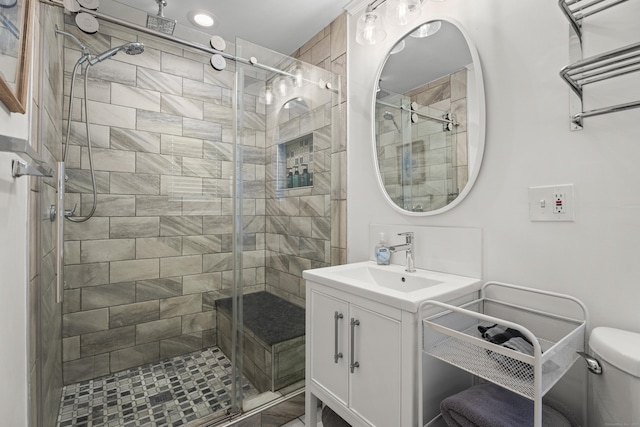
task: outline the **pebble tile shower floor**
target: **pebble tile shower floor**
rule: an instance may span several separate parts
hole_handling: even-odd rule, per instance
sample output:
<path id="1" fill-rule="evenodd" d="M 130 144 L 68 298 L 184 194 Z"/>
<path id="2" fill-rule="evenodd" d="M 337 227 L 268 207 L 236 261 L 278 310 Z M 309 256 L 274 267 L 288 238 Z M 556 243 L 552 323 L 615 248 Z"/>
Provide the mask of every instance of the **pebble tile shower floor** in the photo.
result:
<path id="1" fill-rule="evenodd" d="M 64 386 L 58 419 L 58 427 L 89 427 L 142 426 L 173 427 L 182 426 L 194 420 L 208 416 L 230 406 L 231 394 L 231 361 L 216 347 L 132 369 L 102 378 Z M 245 398 L 258 394 L 257 390 L 243 377 L 243 394 Z"/>

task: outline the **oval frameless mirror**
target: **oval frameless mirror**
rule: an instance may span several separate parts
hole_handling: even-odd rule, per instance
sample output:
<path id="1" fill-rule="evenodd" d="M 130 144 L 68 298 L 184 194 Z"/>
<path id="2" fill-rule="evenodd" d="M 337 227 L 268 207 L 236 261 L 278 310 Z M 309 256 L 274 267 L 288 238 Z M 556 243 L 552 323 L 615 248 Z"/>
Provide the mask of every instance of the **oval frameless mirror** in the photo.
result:
<path id="1" fill-rule="evenodd" d="M 374 105 L 375 155 L 380 186 L 393 207 L 408 215 L 431 215 L 441 213 L 454 207 L 468 194 L 478 175 L 484 148 L 485 113 L 483 79 L 477 50 L 460 25 L 450 20 L 440 19 L 427 22 L 412 30 L 391 49 L 380 71 Z"/>

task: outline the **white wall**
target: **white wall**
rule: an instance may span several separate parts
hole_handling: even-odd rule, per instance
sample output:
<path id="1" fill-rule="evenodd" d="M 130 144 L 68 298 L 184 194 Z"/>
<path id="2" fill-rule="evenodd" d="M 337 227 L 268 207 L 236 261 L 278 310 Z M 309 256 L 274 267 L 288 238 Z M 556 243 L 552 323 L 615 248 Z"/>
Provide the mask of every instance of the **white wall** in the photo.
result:
<path id="1" fill-rule="evenodd" d="M 513 2 L 498 0 L 450 0 L 445 2 L 423 2 L 422 19 L 443 16 L 451 17 L 463 25 L 477 45 L 483 68 L 487 107 L 486 150 L 478 181 L 467 199 L 449 212 L 429 217 L 411 217 L 400 214 L 385 203 L 376 182 L 372 146 L 371 108 L 376 74 L 388 49 L 407 32 L 388 27 L 388 36 L 381 46 L 368 47 L 355 44 L 356 14 L 349 19 L 348 205 L 348 262 L 367 260 L 373 249 L 368 241 L 368 224 L 459 226 L 480 227 L 483 231 L 483 279 L 509 282 L 571 294 L 583 300 L 591 312 L 591 326 L 608 325 L 640 332 L 640 189 L 640 125 L 640 110 L 586 119 L 584 131 L 569 132 L 568 86 L 558 77 L 558 71 L 568 63 L 568 43 L 569 25 L 555 2 L 524 0 Z M 591 19 L 586 25 L 585 48 L 587 54 L 640 41 L 640 30 L 630 17 L 637 17 L 640 7 L 636 2 L 629 2 Z M 573 223 L 548 223 L 530 222 L 528 214 L 528 186 L 575 183 L 576 219 Z M 628 94 L 630 85 L 606 82 L 586 90 L 587 109 L 633 100 Z M 625 80 L 637 88 L 640 73 Z"/>
<path id="2" fill-rule="evenodd" d="M 0 248 L 0 340 L 1 346 L 0 359 L 0 411 L 3 425 L 20 427 L 27 426 L 28 412 L 27 408 L 28 360 L 27 348 L 28 332 L 27 326 L 28 288 L 28 264 L 27 249 L 28 243 L 27 210 L 29 188 L 27 178 L 15 179 L 11 177 L 11 159 L 18 157 L 11 154 L 0 152 L 0 237 L 1 241 Z M 27 139 L 28 131 L 28 120 L 26 115 L 11 114 L 0 104 L 0 134 Z"/>

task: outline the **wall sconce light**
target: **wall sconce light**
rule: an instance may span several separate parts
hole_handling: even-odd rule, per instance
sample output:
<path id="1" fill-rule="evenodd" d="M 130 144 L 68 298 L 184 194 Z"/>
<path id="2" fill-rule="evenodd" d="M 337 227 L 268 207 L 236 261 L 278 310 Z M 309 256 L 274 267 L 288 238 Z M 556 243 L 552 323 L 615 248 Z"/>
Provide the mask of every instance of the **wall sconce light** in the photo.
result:
<path id="1" fill-rule="evenodd" d="M 274 84 L 273 86 L 276 94 L 280 97 L 284 97 L 287 95 L 290 84 L 287 77 L 282 76 L 275 79 Z"/>
<path id="2" fill-rule="evenodd" d="M 271 85 L 267 85 L 265 88 L 264 96 L 265 104 L 270 106 L 273 102 L 274 98 L 273 89 Z"/>
<path id="3" fill-rule="evenodd" d="M 367 5 L 365 13 L 358 19 L 356 29 L 356 42 L 363 45 L 374 45 L 384 40 L 387 34 L 384 28 L 382 16 L 377 10 L 380 6 L 386 3 L 386 18 L 390 23 L 401 26 L 408 25 L 420 16 L 422 2 L 428 0 L 376 0 Z M 430 0 L 440 2 L 446 0 Z M 430 34 L 436 33 L 437 29 Z"/>
<path id="4" fill-rule="evenodd" d="M 304 68 L 300 65 L 295 65 L 290 69 L 290 73 L 292 76 L 295 87 L 302 87 L 304 82 L 305 72 Z"/>
<path id="5" fill-rule="evenodd" d="M 393 24 L 403 26 L 412 22 L 420 16 L 421 10 L 420 6 L 421 6 L 420 0 L 387 0 L 386 12 L 388 21 Z"/>
<path id="6" fill-rule="evenodd" d="M 371 3 L 367 8 L 366 12 L 357 20 L 356 35 L 356 42 L 363 45 L 373 45 L 383 41 L 386 37 L 386 31 L 384 30 L 384 26 L 381 14 L 375 11 L 375 10 Z"/>

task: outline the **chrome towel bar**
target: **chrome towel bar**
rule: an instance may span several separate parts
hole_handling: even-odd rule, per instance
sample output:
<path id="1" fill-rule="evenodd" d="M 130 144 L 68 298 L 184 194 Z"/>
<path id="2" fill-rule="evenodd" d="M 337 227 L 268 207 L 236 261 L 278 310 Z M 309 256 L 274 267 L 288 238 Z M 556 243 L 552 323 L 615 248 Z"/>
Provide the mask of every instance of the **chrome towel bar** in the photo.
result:
<path id="1" fill-rule="evenodd" d="M 48 177 L 53 177 L 55 172 L 40 156 L 29 144 L 27 140 L 0 135 L 0 151 L 9 152 L 19 155 L 25 161 L 14 160 L 12 163 L 12 175 L 14 178 L 26 175 Z"/>

